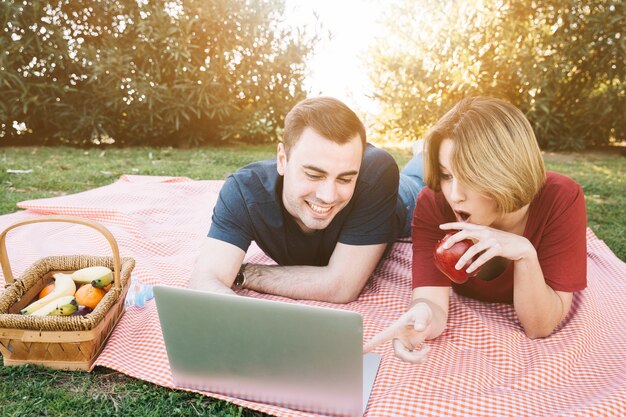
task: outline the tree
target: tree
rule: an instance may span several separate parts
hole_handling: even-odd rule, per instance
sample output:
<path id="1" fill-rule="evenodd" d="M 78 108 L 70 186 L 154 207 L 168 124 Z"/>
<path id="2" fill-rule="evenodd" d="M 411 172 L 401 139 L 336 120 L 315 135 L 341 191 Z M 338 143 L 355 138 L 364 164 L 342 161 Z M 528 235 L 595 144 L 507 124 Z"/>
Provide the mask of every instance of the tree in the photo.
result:
<path id="1" fill-rule="evenodd" d="M 625 3 L 617 0 L 574 1 L 536 0 L 464 1 L 404 0 L 389 9 L 385 34 L 372 49 L 370 65 L 376 98 L 382 103 L 380 134 L 415 138 L 421 136 L 428 127 L 461 98 L 476 95 L 486 95 L 504 98 L 521 108 L 530 119 L 542 147 L 562 149 L 579 149 L 626 139 L 626 125 L 623 116 L 626 112 L 626 42 L 622 33 L 626 23 Z"/>
<path id="2" fill-rule="evenodd" d="M 286 113 L 303 96 L 304 62 L 315 40 L 293 32 L 281 22 L 284 0 L 112 0 L 62 0 L 51 2 L 10 0 L 0 6 L 0 23 L 4 30 L 0 35 L 0 90 L 3 98 L 0 107 L 0 143 L 19 143 L 29 139 L 35 142 L 85 144 L 115 141 L 119 146 L 136 144 L 191 146 L 230 140 L 257 142 L 275 139 Z"/>

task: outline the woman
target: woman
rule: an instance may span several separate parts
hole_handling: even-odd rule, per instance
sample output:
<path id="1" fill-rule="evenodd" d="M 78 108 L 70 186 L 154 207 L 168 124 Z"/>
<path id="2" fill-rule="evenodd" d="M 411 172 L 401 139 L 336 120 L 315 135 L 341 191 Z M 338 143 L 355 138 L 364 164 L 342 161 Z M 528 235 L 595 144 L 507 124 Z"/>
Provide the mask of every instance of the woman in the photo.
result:
<path id="1" fill-rule="evenodd" d="M 424 162 L 426 187 L 418 197 L 413 219 L 413 284 L 412 300 L 406 313 L 396 322 L 372 339 L 363 350 L 369 351 L 382 342 L 393 339 L 395 355 L 407 362 L 419 363 L 426 359 L 428 348 L 423 342 L 437 337 L 445 330 L 448 312 L 450 285 L 458 294 L 484 301 L 512 303 L 520 323 L 528 337 L 536 338 L 549 336 L 569 312 L 573 293 L 586 287 L 586 213 L 582 188 L 568 177 L 552 172 L 545 172 L 541 153 L 529 122 L 521 111 L 511 104 L 498 99 L 479 97 L 462 100 L 438 121 L 426 136 Z M 445 243 L 445 249 L 464 239 L 471 239 L 474 243 L 456 264 L 456 269 L 467 267 L 467 273 L 478 273 L 463 284 L 454 284 L 434 266 L 433 248 L 445 234 L 452 231 L 459 231 Z"/>

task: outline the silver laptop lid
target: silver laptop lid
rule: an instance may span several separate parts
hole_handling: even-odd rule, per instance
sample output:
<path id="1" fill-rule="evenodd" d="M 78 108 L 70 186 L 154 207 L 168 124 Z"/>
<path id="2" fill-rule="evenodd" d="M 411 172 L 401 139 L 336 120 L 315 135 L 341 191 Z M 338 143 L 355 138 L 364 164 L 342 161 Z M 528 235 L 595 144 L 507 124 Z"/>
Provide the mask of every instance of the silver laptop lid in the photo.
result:
<path id="1" fill-rule="evenodd" d="M 361 416 L 363 403 L 362 317 L 354 312 L 230 295 L 224 295 L 174 287 L 156 286 L 154 290 L 158 313 L 175 385 L 213 392 L 249 400 L 323 414 Z"/>

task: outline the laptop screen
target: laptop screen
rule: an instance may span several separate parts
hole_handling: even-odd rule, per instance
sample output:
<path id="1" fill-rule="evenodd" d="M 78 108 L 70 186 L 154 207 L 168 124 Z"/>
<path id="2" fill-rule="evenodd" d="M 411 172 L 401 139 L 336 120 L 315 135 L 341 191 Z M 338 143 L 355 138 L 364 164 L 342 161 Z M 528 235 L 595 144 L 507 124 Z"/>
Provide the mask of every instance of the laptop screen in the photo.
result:
<path id="1" fill-rule="evenodd" d="M 363 415 L 363 398 L 362 316 L 354 312 L 293 303 L 272 301 L 234 295 L 224 295 L 174 287 L 156 286 L 154 292 L 168 357 L 176 385 L 299 410 L 334 415 Z"/>

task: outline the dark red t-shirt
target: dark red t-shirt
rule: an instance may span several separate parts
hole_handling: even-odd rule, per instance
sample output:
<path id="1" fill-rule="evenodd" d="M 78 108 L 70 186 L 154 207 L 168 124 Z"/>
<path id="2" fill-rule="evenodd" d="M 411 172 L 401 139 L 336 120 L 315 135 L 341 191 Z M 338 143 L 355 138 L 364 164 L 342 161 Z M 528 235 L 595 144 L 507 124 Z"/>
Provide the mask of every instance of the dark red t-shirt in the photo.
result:
<path id="1" fill-rule="evenodd" d="M 527 224 L 523 234 L 535 247 L 546 283 L 554 290 L 569 292 L 579 291 L 586 287 L 586 211 L 583 192 L 580 186 L 568 177 L 554 172 L 547 172 L 545 184 L 530 204 Z M 501 275 L 490 281 L 486 281 L 475 277 L 460 285 L 452 282 L 435 267 L 433 260 L 433 252 L 436 244 L 447 232 L 438 228 L 440 224 L 456 221 L 454 214 L 441 192 L 434 192 L 426 186 L 418 197 L 414 214 L 412 235 L 413 245 L 413 288 L 425 286 L 452 286 L 456 292 L 462 295 L 488 302 L 513 302 L 513 261 Z"/>

